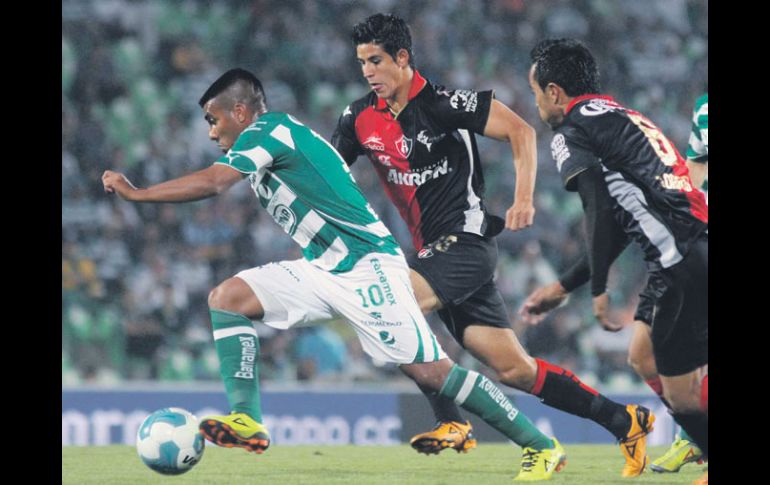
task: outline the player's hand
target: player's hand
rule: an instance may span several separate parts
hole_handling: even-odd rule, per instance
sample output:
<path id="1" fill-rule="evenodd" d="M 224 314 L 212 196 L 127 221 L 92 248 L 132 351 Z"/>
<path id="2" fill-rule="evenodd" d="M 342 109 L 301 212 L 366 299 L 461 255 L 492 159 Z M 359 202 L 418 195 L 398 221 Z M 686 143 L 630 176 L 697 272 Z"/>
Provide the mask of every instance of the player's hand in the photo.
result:
<path id="1" fill-rule="evenodd" d="M 549 311 L 565 303 L 569 294 L 558 281 L 537 289 L 529 295 L 518 312 L 524 322 L 531 325 L 535 325 L 541 322 Z"/>
<path id="2" fill-rule="evenodd" d="M 525 201 L 515 200 L 513 205 L 506 211 L 506 228 L 512 231 L 523 229 L 533 224 L 535 209 L 532 201 Z"/>
<path id="3" fill-rule="evenodd" d="M 130 193 L 138 189 L 121 173 L 107 170 L 102 174 L 102 182 L 106 193 L 116 193 L 126 200 L 130 200 Z"/>
<path id="4" fill-rule="evenodd" d="M 609 297 L 606 292 L 593 298 L 593 312 L 596 319 L 599 322 L 603 329 L 612 332 L 616 332 L 620 330 L 625 326 L 621 323 L 616 323 L 610 320 L 608 315 L 609 311 Z"/>

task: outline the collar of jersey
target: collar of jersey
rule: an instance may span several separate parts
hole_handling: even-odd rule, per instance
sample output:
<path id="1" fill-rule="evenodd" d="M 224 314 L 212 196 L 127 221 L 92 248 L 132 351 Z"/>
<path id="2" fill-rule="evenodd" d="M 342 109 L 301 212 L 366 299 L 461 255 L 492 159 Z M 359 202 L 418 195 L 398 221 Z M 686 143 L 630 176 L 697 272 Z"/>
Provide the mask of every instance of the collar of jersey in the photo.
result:
<path id="1" fill-rule="evenodd" d="M 582 95 L 574 98 L 567 106 L 565 111 L 565 115 L 569 113 L 572 108 L 577 104 L 584 101 L 591 99 L 604 99 L 610 101 L 614 101 L 613 97 L 608 95 L 590 94 L 585 94 L 587 95 Z"/>
<path id="2" fill-rule="evenodd" d="M 408 101 L 410 101 L 419 94 L 419 93 L 427 83 L 427 82 L 415 68 L 408 96 Z M 387 110 L 388 108 L 387 102 L 384 99 L 377 97 L 376 108 L 378 110 Z"/>

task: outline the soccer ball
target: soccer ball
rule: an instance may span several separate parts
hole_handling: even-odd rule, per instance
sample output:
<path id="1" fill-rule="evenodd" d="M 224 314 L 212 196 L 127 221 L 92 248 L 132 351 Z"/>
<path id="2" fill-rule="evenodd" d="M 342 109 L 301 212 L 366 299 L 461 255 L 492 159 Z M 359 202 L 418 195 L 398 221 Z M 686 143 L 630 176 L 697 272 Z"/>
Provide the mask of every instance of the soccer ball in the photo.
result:
<path id="1" fill-rule="evenodd" d="M 205 441 L 198 428 L 198 419 L 189 412 L 181 408 L 171 407 L 158 410 L 149 415 L 142 423 L 137 433 L 136 445 L 139 456 L 146 466 L 157 472 L 167 475 L 178 475 L 188 471 L 199 462 L 203 454 Z"/>

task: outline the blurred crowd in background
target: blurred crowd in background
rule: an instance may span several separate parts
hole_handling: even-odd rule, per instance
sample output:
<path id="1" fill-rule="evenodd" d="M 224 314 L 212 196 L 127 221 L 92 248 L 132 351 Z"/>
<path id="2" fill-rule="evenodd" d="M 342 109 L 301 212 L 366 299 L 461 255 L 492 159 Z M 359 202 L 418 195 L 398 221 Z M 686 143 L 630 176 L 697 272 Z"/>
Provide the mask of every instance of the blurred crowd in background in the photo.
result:
<path id="1" fill-rule="evenodd" d="M 604 92 L 651 118 L 684 154 L 694 100 L 708 88 L 708 0 L 478 0 L 350 1 L 257 0 L 234 2 L 179 1 L 63 0 L 62 9 L 62 385 L 150 380 L 168 381 L 219 380 L 218 365 L 208 321 L 207 294 L 215 285 L 240 270 L 273 261 L 301 257 L 297 247 L 258 205 L 246 182 L 216 198 L 188 204 L 133 204 L 103 193 L 100 177 L 105 168 L 122 171 L 138 186 L 146 186 L 206 167 L 222 154 L 207 137 L 207 125 L 197 104 L 200 95 L 225 70 L 239 66 L 253 71 L 264 84 L 270 109 L 289 112 L 329 140 L 346 105 L 367 93 L 349 36 L 352 26 L 375 12 L 394 12 L 411 23 L 416 65 L 423 76 L 452 88 L 494 89 L 497 97 L 538 130 L 538 165 L 535 226 L 516 233 L 506 232 L 497 238 L 500 250 L 497 283 L 509 306 L 512 325 L 531 354 L 572 369 L 586 381 L 609 391 L 628 391 L 643 387 L 625 360 L 630 327 L 618 333 L 606 333 L 593 321 L 589 291 L 583 288 L 539 326 L 526 326 L 515 315 L 530 290 L 554 280 L 581 251 L 581 209 L 578 197 L 563 190 L 549 151 L 550 129 L 540 121 L 527 80 L 530 48 L 542 37 L 574 37 L 585 41 L 599 61 Z M 278 332 L 258 323 L 262 353 L 261 378 L 275 382 L 311 381 L 358 382 L 404 379 L 394 367 L 373 361 L 364 354 L 351 328 L 341 320 Z M 510 145 L 478 137 L 486 184 L 486 200 L 491 212 L 502 216 L 512 202 L 515 179 Z M 613 267 L 609 282 L 615 319 L 630 322 L 646 277 L 639 250 L 631 246 Z M 408 232 L 364 157 L 351 170 L 368 199 L 407 252 L 414 251 Z M 484 370 L 451 339 L 437 316 L 428 318 L 448 354 L 467 367 Z"/>

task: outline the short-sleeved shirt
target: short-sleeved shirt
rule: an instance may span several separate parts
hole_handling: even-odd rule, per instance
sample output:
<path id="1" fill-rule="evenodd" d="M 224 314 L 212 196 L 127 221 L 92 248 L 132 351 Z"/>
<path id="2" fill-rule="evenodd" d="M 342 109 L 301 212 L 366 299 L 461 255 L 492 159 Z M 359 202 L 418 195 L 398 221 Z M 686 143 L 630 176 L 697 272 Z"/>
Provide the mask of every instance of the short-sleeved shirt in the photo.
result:
<path id="1" fill-rule="evenodd" d="M 368 157 L 380 178 L 386 193 L 397 208 L 409 227 L 415 249 L 419 249 L 442 236 L 455 232 L 466 232 L 479 235 L 489 235 L 499 225 L 491 224 L 483 200 L 484 182 L 475 134 L 483 134 L 494 95 L 492 91 L 450 90 L 428 81 L 415 71 L 408 95 L 409 102 L 397 116 L 392 115 L 386 102 L 372 92 L 349 105 L 342 114 L 331 142 L 349 165 L 354 163 L 361 154 Z"/>
<path id="2" fill-rule="evenodd" d="M 331 145 L 319 135 L 287 113 L 267 112 L 242 132 L 230 150 L 216 162 L 230 166 L 246 175 L 260 203 L 274 219 L 302 248 L 303 257 L 316 266 L 332 273 L 348 272 L 363 256 L 372 253 L 401 254 L 397 242 L 369 205 L 353 178 L 347 166 Z"/>
<path id="3" fill-rule="evenodd" d="M 568 106 L 563 123 L 555 129 L 551 150 L 566 189 L 576 191 L 575 176 L 593 165 L 600 165 L 612 199 L 614 215 L 627 235 L 641 245 L 651 271 L 670 267 L 682 260 L 693 241 L 708 229 L 708 210 L 703 193 L 692 186 L 683 157 L 653 122 L 637 112 L 622 106 L 608 96 L 588 95 L 575 98 Z"/>

